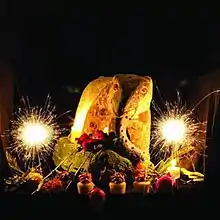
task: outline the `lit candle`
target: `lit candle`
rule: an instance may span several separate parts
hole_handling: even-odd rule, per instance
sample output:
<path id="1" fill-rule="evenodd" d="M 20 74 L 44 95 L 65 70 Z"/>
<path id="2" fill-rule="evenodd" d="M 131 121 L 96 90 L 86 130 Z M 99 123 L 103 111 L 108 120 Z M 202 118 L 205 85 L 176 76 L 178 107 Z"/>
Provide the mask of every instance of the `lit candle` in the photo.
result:
<path id="1" fill-rule="evenodd" d="M 107 127 L 106 126 L 103 130 L 104 133 L 109 134 L 109 128 Z"/>
<path id="2" fill-rule="evenodd" d="M 74 143 L 76 138 L 79 138 L 81 136 L 82 132 L 81 131 L 77 129 L 73 126 L 71 129 L 70 140 L 73 144 Z"/>
<path id="3" fill-rule="evenodd" d="M 174 158 L 171 162 L 171 166 L 167 168 L 167 172 L 170 173 L 171 176 L 176 180 L 180 178 L 180 167 L 177 167 L 176 165 L 176 161 Z"/>

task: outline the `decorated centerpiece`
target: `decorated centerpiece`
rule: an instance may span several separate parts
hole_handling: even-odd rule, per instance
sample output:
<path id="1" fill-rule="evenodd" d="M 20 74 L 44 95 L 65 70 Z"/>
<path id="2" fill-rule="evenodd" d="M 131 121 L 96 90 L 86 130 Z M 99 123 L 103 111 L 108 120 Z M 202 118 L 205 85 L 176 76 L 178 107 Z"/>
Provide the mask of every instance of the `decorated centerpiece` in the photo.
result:
<path id="1" fill-rule="evenodd" d="M 109 185 L 110 193 L 113 194 L 125 194 L 126 192 L 126 184 L 125 177 L 123 173 L 115 172 L 117 173 L 115 173 L 111 176 Z"/>
<path id="2" fill-rule="evenodd" d="M 153 165 L 150 160 L 150 155 L 149 151 L 150 139 L 151 122 L 150 105 L 152 97 L 152 81 L 150 77 L 141 76 L 130 74 L 119 74 L 113 77 L 100 77 L 88 84 L 81 97 L 76 113 L 73 126 L 69 137 L 63 138 L 57 144 L 53 158 L 56 165 L 69 155 L 72 154 L 62 165 L 62 169 L 69 169 L 73 172 L 77 171 L 81 164 L 84 163 L 83 168 L 91 171 L 94 177 L 94 181 L 100 180 L 105 181 L 107 185 L 112 168 L 117 172 L 123 172 L 127 174 L 137 163 L 141 161 L 153 169 Z"/>
<path id="3" fill-rule="evenodd" d="M 104 195 L 101 190 L 110 189 L 111 194 L 125 194 L 127 188 L 133 187 L 135 193 L 149 193 L 160 190 L 165 182 L 172 188 L 176 187 L 185 177 L 187 183 L 204 180 L 204 175 L 195 171 L 194 163 L 192 163 L 192 171 L 187 170 L 184 163 L 185 160 L 191 161 L 192 155 L 200 153 L 205 149 L 201 142 L 205 132 L 203 123 L 196 122 L 193 116 L 193 110 L 189 110 L 178 103 L 165 103 L 166 109 L 160 110 L 153 101 L 152 108 L 158 115 L 151 117 L 152 79 L 147 76 L 140 76 L 132 74 L 119 74 L 112 77 L 100 77 L 89 83 L 82 94 L 69 136 L 61 137 L 61 132 L 52 109 L 25 108 L 25 111 L 20 111 L 17 120 L 13 121 L 12 131 L 13 143 L 11 155 L 15 152 L 20 155 L 19 162 L 24 165 L 19 175 L 23 180 L 36 183 L 35 192 L 63 191 L 73 186 L 72 182 L 76 181 L 77 190 L 80 195 Z M 49 174 L 44 167 L 51 155 L 55 166 Z M 36 172 L 36 166 L 40 166 L 42 172 Z"/>

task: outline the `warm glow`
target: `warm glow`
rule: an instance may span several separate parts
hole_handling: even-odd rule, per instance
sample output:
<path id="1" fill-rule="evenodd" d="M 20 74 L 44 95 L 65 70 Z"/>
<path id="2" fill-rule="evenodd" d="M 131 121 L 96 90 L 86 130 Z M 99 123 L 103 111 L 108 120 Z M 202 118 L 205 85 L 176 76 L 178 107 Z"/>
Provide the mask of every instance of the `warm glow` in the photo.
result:
<path id="1" fill-rule="evenodd" d="M 83 109 L 77 116 L 74 120 L 74 125 L 72 127 L 72 131 L 82 131 L 84 124 L 85 119 L 87 114 L 87 110 L 85 109 Z"/>
<path id="2" fill-rule="evenodd" d="M 186 155 L 190 152 L 193 146 L 201 146 L 202 143 L 204 143 L 203 135 L 205 130 L 200 128 L 202 124 L 200 122 L 196 122 L 193 116 L 193 112 L 184 105 L 180 101 L 172 103 L 165 101 L 165 109 L 161 109 L 156 105 L 152 105 L 156 113 L 152 125 L 151 144 L 152 148 L 152 152 L 158 159 L 162 157 L 166 158 L 170 155 L 177 154 L 176 157 L 181 152 Z"/>
<path id="3" fill-rule="evenodd" d="M 78 138 L 81 134 L 83 130 L 83 128 L 85 121 L 87 113 L 87 108 L 83 109 L 82 110 L 82 111 L 77 114 L 76 115 L 75 120 L 74 118 L 74 123 L 71 129 L 71 137 L 70 135 L 71 142 L 74 142 L 76 138 Z"/>
<path id="4" fill-rule="evenodd" d="M 53 151 L 53 147 L 55 142 L 61 133 L 61 130 L 58 125 L 56 121 L 57 117 L 55 113 L 55 106 L 51 105 L 50 96 L 48 96 L 45 103 L 44 107 L 31 107 L 28 100 L 22 99 L 24 107 L 19 109 L 15 114 L 15 118 L 12 122 L 11 137 L 12 135 L 11 147 L 16 154 L 25 162 L 24 166 L 29 167 L 39 165 L 47 160 L 47 156 Z"/>
<path id="5" fill-rule="evenodd" d="M 20 131 L 21 139 L 24 145 L 29 147 L 33 147 L 34 146 L 39 147 L 48 142 L 49 139 L 50 141 L 50 135 L 54 134 L 51 128 L 52 127 L 47 126 L 43 123 L 35 122 L 37 123 L 30 123 L 26 122 L 20 129 Z"/>
<path id="6" fill-rule="evenodd" d="M 107 127 L 106 126 L 103 130 L 104 133 L 108 134 L 109 132 L 109 128 Z"/>
<path id="7" fill-rule="evenodd" d="M 176 167 L 177 161 L 176 163 L 176 159 L 172 159 L 171 162 L 171 167 Z"/>
<path id="8" fill-rule="evenodd" d="M 176 180 L 180 178 L 180 167 L 177 167 L 176 164 L 177 164 L 176 159 L 172 159 L 171 162 L 171 166 L 167 168 L 167 172 L 170 173 L 171 176 Z"/>
<path id="9" fill-rule="evenodd" d="M 169 142 L 177 142 L 177 143 L 181 142 L 185 139 L 186 133 L 186 129 L 187 131 L 186 125 L 183 120 L 173 119 L 168 119 L 162 126 L 162 134 L 164 139 Z"/>

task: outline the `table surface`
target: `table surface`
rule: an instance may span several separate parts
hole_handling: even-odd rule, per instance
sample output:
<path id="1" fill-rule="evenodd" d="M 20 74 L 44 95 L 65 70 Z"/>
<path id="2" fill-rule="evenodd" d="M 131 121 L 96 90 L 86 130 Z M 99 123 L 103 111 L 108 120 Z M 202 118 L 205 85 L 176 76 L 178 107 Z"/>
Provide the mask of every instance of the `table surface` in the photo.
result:
<path id="1" fill-rule="evenodd" d="M 12 215 L 16 213 L 16 219 L 20 212 L 20 214 L 28 212 L 46 213 L 50 214 L 56 212 L 60 212 L 67 216 L 71 215 L 71 213 L 80 213 L 84 216 L 98 213 L 94 212 L 101 207 L 101 212 L 99 209 L 99 214 L 101 213 L 106 216 L 111 217 L 109 216 L 119 215 L 116 213 L 141 213 L 142 211 L 146 212 L 148 210 L 168 210 L 173 209 L 188 210 L 196 208 L 199 209 L 204 209 L 207 205 L 206 192 L 204 186 L 196 186 L 192 187 L 186 186 L 182 186 L 179 190 L 172 193 L 162 194 L 149 194 L 151 195 L 136 194 L 131 191 L 123 195 L 112 195 L 107 193 L 105 202 L 93 201 L 86 196 L 82 196 L 78 195 L 76 188 L 72 188 L 72 191 L 47 194 L 38 193 L 40 194 L 31 195 L 26 192 L 14 193 L 6 193 L 2 195 L 2 199 L 4 198 L 3 210 L 8 213 L 6 210 L 15 210 L 9 214 Z"/>

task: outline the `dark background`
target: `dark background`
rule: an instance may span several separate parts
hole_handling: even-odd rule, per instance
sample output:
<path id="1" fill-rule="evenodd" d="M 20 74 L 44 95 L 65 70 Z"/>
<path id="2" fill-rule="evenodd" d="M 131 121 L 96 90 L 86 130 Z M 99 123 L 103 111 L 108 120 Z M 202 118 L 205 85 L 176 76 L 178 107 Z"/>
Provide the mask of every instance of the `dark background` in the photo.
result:
<path id="1" fill-rule="evenodd" d="M 27 3 L 16 1 L 11 4 L 6 0 L 1 6 L 1 11 L 3 24 L 1 28 L 0 41 L 0 58 L 9 63 L 15 73 L 16 95 L 28 95 L 33 102 L 43 103 L 48 93 L 50 93 L 60 112 L 70 109 L 75 109 L 83 89 L 89 81 L 99 76 L 113 75 L 117 73 L 134 73 L 142 75 L 149 75 L 154 79 L 165 99 L 172 99 L 176 97 L 175 89 L 179 89 L 183 95 L 189 96 L 198 76 L 208 73 L 218 68 L 220 63 L 220 28 L 219 23 L 220 19 L 218 11 L 213 8 L 203 7 L 192 8 L 186 7 L 170 7 L 150 8 L 146 6 L 120 8 L 109 5 L 100 7 L 82 7 L 53 2 L 53 4 Z"/>

